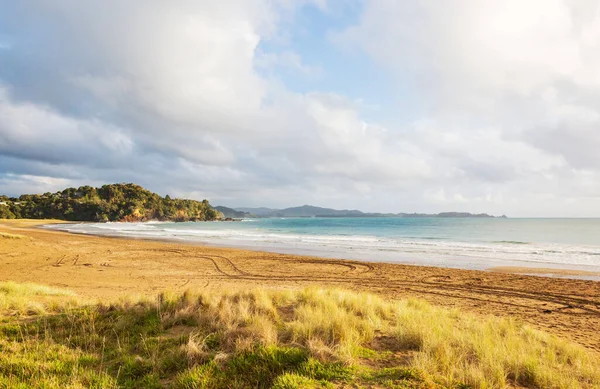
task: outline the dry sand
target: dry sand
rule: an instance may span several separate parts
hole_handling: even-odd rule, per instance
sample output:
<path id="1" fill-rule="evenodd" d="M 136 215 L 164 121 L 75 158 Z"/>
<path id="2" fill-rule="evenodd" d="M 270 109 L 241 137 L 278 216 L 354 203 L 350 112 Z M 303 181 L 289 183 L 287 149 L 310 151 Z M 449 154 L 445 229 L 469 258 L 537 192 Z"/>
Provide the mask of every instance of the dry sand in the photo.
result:
<path id="1" fill-rule="evenodd" d="M 296 288 L 308 286 L 331 286 L 377 293 L 391 298 L 418 297 L 442 306 L 459 308 L 479 314 L 488 314 L 514 317 L 600 352 L 600 282 L 502 273 L 415 266 L 348 261 L 174 243 L 77 235 L 34 228 L 40 221 L 0 221 L 0 281 L 33 282 L 68 288 L 87 298 L 113 299 L 123 295 L 154 294 L 164 290 L 180 291 L 190 289 Z M 518 273 L 522 269 L 495 269 Z M 547 269 L 539 269 L 540 274 L 547 273 Z"/>

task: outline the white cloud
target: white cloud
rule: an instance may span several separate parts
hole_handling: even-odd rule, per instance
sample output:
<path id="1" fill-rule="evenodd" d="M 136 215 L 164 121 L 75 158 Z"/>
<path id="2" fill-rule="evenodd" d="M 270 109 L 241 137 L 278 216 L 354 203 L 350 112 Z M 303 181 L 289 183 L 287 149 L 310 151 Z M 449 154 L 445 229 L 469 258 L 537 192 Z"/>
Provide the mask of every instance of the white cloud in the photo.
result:
<path id="1" fill-rule="evenodd" d="M 600 163 L 596 150 L 600 149 L 600 30 L 600 2 L 587 0 L 515 1 L 472 0 L 404 2 L 390 1 L 366 1 L 364 13 L 357 24 L 331 36 L 333 42 L 346 48 L 362 50 L 390 72 L 399 88 L 413 94 L 423 112 L 422 117 L 413 123 L 410 135 L 413 142 L 429 152 L 432 165 L 443 190 L 427 189 L 429 198 L 459 203 L 466 197 L 474 205 L 476 198 L 502 198 L 506 207 L 522 214 L 557 214 L 556 204 L 570 203 L 568 211 L 585 216 L 589 204 L 579 206 L 569 199 L 591 192 L 589 177 L 599 175 Z M 597 215 L 597 204 L 587 211 Z M 600 185 L 593 185 L 595 194 L 599 193 Z"/>
<path id="2" fill-rule="evenodd" d="M 596 70 L 600 64 L 600 9 L 598 1 L 574 0 L 536 0 L 524 2 L 516 0 L 499 2 L 491 0 L 469 0 L 404 2 L 387 0 L 383 1 L 368 1 L 360 23 L 337 36 L 336 40 L 350 44 L 358 44 L 376 59 L 397 72 L 409 71 L 428 78 L 433 77 L 435 89 L 446 87 L 474 88 L 468 92 L 504 93 L 511 92 L 527 95 L 557 80 L 566 79 L 583 86 L 592 84 L 600 87 L 600 75 Z"/>
<path id="3" fill-rule="evenodd" d="M 31 9 L 35 2 L 20 2 L 10 7 L 15 17 L 10 29 L 17 38 L 30 35 L 36 29 L 43 33 L 17 47 L 10 63 L 21 74 L 10 82 L 10 93 L 4 91 L 0 102 L 5 118 L 0 134 L 4 154 L 11 157 L 65 166 L 86 166 L 85 176 L 114 177 L 114 181 L 129 179 L 146 183 L 152 180 L 152 169 L 156 169 L 154 187 L 174 193 L 206 193 L 225 198 L 230 191 L 282 188 L 298 192 L 298 185 L 333 193 L 338 188 L 352 188 L 348 201 L 354 193 L 368 193 L 371 187 L 390 180 L 390 187 L 403 186 L 403 181 L 429 175 L 428 165 L 412 153 L 410 143 L 395 139 L 381 127 L 361 119 L 355 106 L 342 96 L 331 93 L 296 94 L 260 76 L 256 68 L 262 59 L 257 47 L 261 40 L 276 33 L 280 16 L 295 6 L 292 2 L 275 3 L 257 0 L 214 2 L 183 1 L 175 5 L 162 2 L 93 2 L 84 4 L 73 1 L 39 4 L 45 16 L 42 22 Z M 300 69 L 310 70 L 297 55 L 284 51 L 279 58 Z M 35 50 L 35 65 L 24 66 L 31 59 L 22 53 Z M 40 85 L 30 82 L 37 73 L 48 77 Z M 271 203 L 283 200 L 271 197 L 263 200 Z M 110 170 L 119 165 L 125 165 L 123 171 Z M 245 201 L 248 193 L 238 197 Z"/>
<path id="4" fill-rule="evenodd" d="M 222 199 L 229 205 L 263 205 L 282 206 L 306 203 L 380 211 L 445 211 L 467 206 L 474 212 L 554 214 L 558 206 L 566 213 L 600 212 L 592 201 L 600 195 L 599 176 L 600 80 L 600 23 L 597 1 L 462 1 L 434 2 L 367 1 L 358 24 L 334 35 L 334 41 L 369 55 L 394 78 L 396 94 L 413 98 L 420 114 L 411 121 L 378 123 L 363 118 L 358 105 L 334 90 L 300 94 L 288 90 L 283 79 L 262 75 L 265 66 L 275 73 L 281 66 L 323 80 L 331 70 L 305 63 L 300 52 L 285 48 L 280 52 L 263 52 L 259 45 L 266 39 L 278 40 L 293 29 L 293 13 L 306 4 L 335 13 L 332 2 L 295 0 L 157 1 L 87 1 L 63 0 L 55 2 L 22 1 L 0 3 L 8 18 L 0 29 L 0 35 L 10 37 L 11 49 L 0 52 L 0 80 L 6 85 L 0 92 L 0 177 L 49 177 L 70 182 L 134 181 L 165 193 Z"/>

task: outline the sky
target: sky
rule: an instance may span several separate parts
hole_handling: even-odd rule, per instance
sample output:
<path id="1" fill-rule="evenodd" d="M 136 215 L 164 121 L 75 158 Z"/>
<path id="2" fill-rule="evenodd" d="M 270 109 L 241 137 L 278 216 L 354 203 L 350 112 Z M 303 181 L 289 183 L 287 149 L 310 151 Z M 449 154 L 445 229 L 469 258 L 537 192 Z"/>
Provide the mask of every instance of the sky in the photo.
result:
<path id="1" fill-rule="evenodd" d="M 10 195 L 55 191 L 72 186 L 133 182 L 164 195 L 209 200 L 213 205 L 286 207 L 305 204 L 377 212 L 482 212 L 520 217 L 600 217 L 600 0 L 219 0 L 85 0 L 0 0 L 0 193 Z"/>

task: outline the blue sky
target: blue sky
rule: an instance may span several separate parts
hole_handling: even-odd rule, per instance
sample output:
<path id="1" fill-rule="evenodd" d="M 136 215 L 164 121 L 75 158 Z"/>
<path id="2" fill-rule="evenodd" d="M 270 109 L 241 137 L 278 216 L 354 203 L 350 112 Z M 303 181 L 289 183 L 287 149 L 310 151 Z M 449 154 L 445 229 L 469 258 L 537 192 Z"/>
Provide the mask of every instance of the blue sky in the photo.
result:
<path id="1" fill-rule="evenodd" d="M 0 192 L 11 195 L 58 190 L 68 186 L 133 181 L 160 193 L 208 200 L 218 205 L 284 207 L 305 204 L 386 212 L 470 211 L 521 216 L 600 216 L 600 71 L 600 1 L 592 0 L 515 1 L 465 0 L 411 2 L 396 0 L 354 0 L 343 2 L 320 0 L 128 1 L 88 1 L 64 0 L 52 2 L 0 0 Z"/>
<path id="2" fill-rule="evenodd" d="M 298 8 L 292 21 L 284 26 L 281 33 L 272 38 L 261 41 L 257 50 L 267 55 L 271 54 L 296 53 L 309 70 L 305 73 L 284 64 L 270 69 L 264 72 L 265 76 L 278 78 L 292 91 L 299 93 L 326 92 L 334 91 L 358 103 L 361 113 L 365 118 L 377 121 L 395 120 L 400 119 L 410 120 L 414 118 L 415 112 L 419 107 L 412 103 L 414 92 L 408 79 L 404 81 L 400 88 L 391 86 L 389 82 L 390 75 L 362 51 L 352 47 L 335 44 L 336 35 L 359 22 L 365 4 L 359 1 L 328 3 L 326 8 L 310 3 Z M 401 104 L 402 110 L 393 109 Z"/>

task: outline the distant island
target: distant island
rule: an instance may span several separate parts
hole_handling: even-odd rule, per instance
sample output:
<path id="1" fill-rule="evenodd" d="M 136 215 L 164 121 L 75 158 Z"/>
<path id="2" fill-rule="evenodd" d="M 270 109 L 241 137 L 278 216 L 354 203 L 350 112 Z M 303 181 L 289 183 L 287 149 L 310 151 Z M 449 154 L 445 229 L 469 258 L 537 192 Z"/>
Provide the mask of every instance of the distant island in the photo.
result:
<path id="1" fill-rule="evenodd" d="M 162 197 L 135 184 L 123 184 L 108 184 L 98 188 L 84 186 L 77 188 L 68 188 L 60 192 L 29 195 L 22 195 L 17 198 L 10 198 L 6 196 L 0 196 L 0 219 L 28 218 L 33 219 L 57 219 L 71 221 L 93 221 L 97 222 L 120 221 L 129 222 L 154 220 L 167 221 L 200 221 L 215 220 L 224 216 L 212 208 L 207 200 L 202 201 L 179 199 L 173 199 L 168 196 Z"/>
<path id="2" fill-rule="evenodd" d="M 263 207 L 257 208 L 239 207 L 241 208 L 231 208 L 220 206 L 214 207 L 226 217 L 234 218 L 255 217 L 259 218 L 278 217 L 395 217 L 416 218 L 421 217 L 454 218 L 494 218 L 495 216 L 484 213 L 476 214 L 465 212 L 446 212 L 433 214 L 417 213 L 367 213 L 357 210 L 339 210 L 328 208 L 317 207 L 308 205 L 281 209 L 275 209 Z M 507 218 L 503 214 L 500 218 Z"/>

